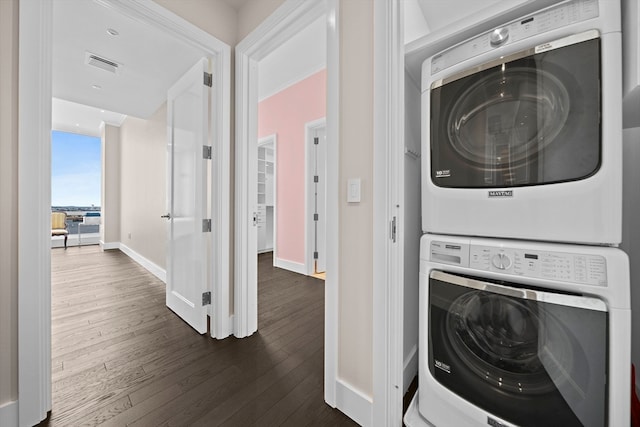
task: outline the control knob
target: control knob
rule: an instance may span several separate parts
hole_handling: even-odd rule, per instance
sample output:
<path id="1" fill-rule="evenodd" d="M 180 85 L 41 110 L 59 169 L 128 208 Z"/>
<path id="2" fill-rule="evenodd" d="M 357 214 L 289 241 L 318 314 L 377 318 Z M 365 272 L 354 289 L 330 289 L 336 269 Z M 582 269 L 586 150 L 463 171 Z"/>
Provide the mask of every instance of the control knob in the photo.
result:
<path id="1" fill-rule="evenodd" d="M 507 255 L 503 253 L 498 253 L 492 257 L 492 263 L 496 268 L 501 270 L 505 270 L 511 267 L 511 260 L 508 255 Z"/>
<path id="2" fill-rule="evenodd" d="M 492 33 L 491 33 L 489 37 L 491 45 L 495 47 L 499 46 L 505 43 L 509 36 L 509 28 L 505 27 L 495 29 Z"/>

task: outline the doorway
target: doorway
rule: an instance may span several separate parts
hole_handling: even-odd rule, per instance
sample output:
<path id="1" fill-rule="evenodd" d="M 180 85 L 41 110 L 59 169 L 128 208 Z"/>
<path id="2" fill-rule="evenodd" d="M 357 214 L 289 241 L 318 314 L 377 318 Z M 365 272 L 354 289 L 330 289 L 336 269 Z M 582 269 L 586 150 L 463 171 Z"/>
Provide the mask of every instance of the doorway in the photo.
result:
<path id="1" fill-rule="evenodd" d="M 20 192 L 18 212 L 22 220 L 19 229 L 21 244 L 18 249 L 19 259 L 18 335 L 19 339 L 18 352 L 19 356 L 18 379 L 20 389 L 19 416 L 22 424 L 37 424 L 51 408 L 50 330 L 51 320 L 51 304 L 49 296 L 51 291 L 51 265 L 48 238 L 50 223 L 50 151 L 48 145 L 51 128 L 52 68 L 42 64 L 51 64 L 52 46 L 53 5 L 49 2 L 20 2 L 20 32 L 19 97 L 20 101 L 19 128 L 19 182 Z M 228 46 L 153 2 L 122 2 L 118 0 L 106 0 L 101 3 L 140 22 L 146 23 L 204 50 L 207 54 L 217 58 L 215 72 L 220 77 L 219 96 L 215 98 L 216 108 L 220 113 L 212 142 L 219 151 L 222 168 L 217 168 L 223 179 L 217 181 L 221 188 L 220 199 L 228 200 L 228 176 L 224 176 L 224 170 L 228 172 L 229 154 L 230 50 Z M 214 212 L 214 219 L 224 225 L 215 243 L 220 248 L 217 252 L 223 259 L 228 250 L 228 214 L 220 207 L 221 213 Z M 219 260 L 217 283 L 228 283 L 228 258 Z M 229 321 L 228 317 L 218 322 L 217 316 L 226 311 L 214 312 L 214 327 Z M 228 301 L 228 286 L 219 289 L 222 294 L 226 293 Z"/>
<path id="2" fill-rule="evenodd" d="M 337 371 L 337 313 L 338 195 L 338 86 L 339 74 L 338 63 L 339 55 L 337 29 L 337 1 L 331 0 L 324 2 L 286 2 L 271 16 L 236 47 L 236 220 L 234 303 L 234 328 L 238 337 L 250 336 L 258 329 L 257 314 L 257 235 L 254 224 L 254 218 L 257 182 L 255 176 L 257 130 L 258 126 L 257 109 L 259 98 L 257 93 L 259 77 L 259 63 L 278 46 L 314 21 L 323 16 L 327 31 L 326 95 L 327 145 L 327 278 L 325 285 L 325 347 L 324 351 L 325 373 L 325 400 L 330 406 L 335 406 Z M 279 134 L 278 139 L 278 153 L 282 152 L 283 142 Z M 282 255 L 280 243 L 276 243 L 278 253 Z M 277 203 L 281 212 L 283 206 Z"/>

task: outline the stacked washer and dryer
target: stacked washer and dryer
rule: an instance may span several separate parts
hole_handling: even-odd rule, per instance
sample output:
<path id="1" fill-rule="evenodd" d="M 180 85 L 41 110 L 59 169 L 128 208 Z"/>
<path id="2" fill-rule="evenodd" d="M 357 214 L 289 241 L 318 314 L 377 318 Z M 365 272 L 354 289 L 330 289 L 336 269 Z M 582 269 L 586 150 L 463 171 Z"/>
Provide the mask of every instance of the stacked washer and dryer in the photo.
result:
<path id="1" fill-rule="evenodd" d="M 422 223 L 425 234 L 421 239 L 418 391 L 404 419 L 409 427 L 432 425 L 439 427 L 490 426 L 627 426 L 630 418 L 630 374 L 631 320 L 628 256 L 619 249 L 622 231 L 622 88 L 620 3 L 613 0 L 571 0 L 558 3 L 457 44 L 424 61 L 422 71 Z"/>

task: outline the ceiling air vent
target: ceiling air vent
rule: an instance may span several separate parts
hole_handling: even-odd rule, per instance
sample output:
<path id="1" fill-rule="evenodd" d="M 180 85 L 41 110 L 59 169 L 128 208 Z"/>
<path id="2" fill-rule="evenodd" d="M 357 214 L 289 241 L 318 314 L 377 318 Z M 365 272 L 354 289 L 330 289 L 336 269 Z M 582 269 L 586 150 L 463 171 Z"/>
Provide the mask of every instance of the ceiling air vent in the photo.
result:
<path id="1" fill-rule="evenodd" d="M 120 70 L 121 64 L 114 61 L 86 51 L 85 56 L 85 64 L 93 66 L 112 73 L 118 75 Z"/>

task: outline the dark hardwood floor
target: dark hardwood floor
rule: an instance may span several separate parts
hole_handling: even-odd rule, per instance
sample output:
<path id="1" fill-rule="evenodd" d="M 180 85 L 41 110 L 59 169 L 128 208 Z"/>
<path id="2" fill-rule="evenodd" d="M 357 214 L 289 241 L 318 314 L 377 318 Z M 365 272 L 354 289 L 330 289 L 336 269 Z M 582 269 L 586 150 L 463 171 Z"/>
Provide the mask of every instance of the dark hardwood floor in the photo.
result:
<path id="1" fill-rule="evenodd" d="M 118 250 L 102 252 L 97 245 L 52 250 L 52 349 L 53 411 L 42 426 L 251 426 L 350 426 L 356 424 L 343 414 L 325 404 L 323 398 L 323 357 L 324 281 L 273 268 L 271 254 L 259 255 L 259 331 L 251 337 L 243 339 L 228 338 L 220 341 L 199 335 L 165 307 L 164 284 Z"/>

